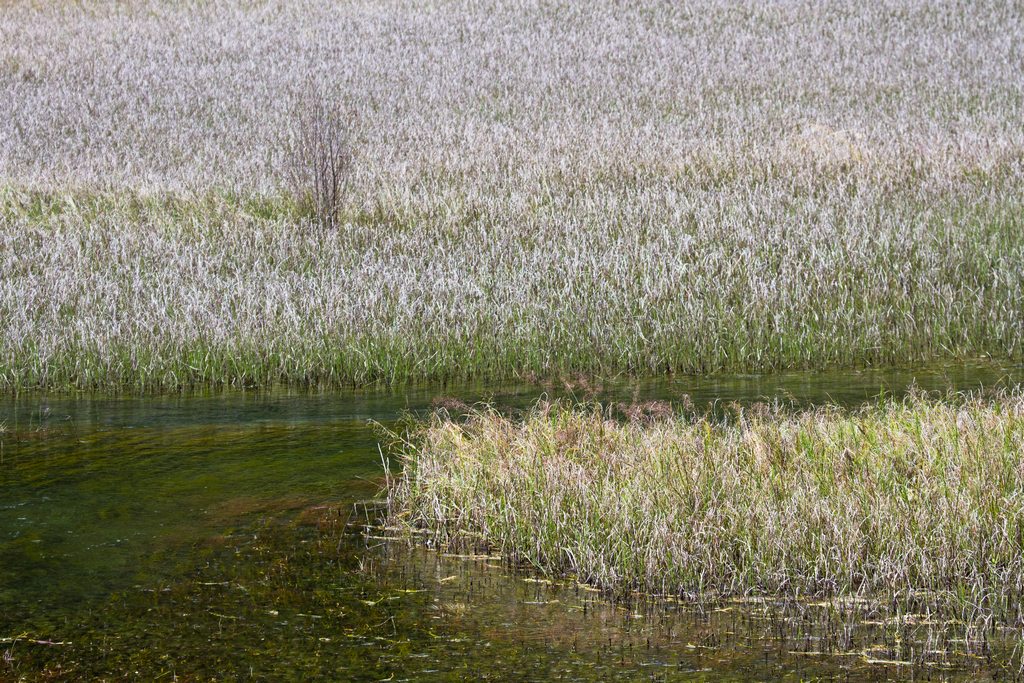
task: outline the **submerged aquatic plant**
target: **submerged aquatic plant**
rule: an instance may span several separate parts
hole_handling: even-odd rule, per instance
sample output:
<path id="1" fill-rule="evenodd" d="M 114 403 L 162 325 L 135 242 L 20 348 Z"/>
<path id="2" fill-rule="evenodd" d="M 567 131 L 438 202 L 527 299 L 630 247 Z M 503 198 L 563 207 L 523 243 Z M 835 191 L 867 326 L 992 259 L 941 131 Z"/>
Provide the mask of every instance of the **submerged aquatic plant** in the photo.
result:
<path id="1" fill-rule="evenodd" d="M 430 531 L 445 547 L 485 546 L 515 562 L 554 576 L 570 576 L 621 595 L 636 591 L 705 601 L 737 596 L 795 600 L 828 600 L 841 612 L 845 605 L 893 625 L 925 624 L 966 628 L 968 646 L 984 652 L 993 633 L 1021 625 L 1024 576 L 1024 397 L 1020 391 L 991 398 L 955 397 L 943 401 L 917 397 L 848 411 L 829 407 L 801 412 L 738 409 L 729 421 L 703 417 L 621 422 L 599 405 L 540 404 L 518 420 L 484 408 L 453 422 L 441 412 L 412 432 L 402 447 L 403 472 L 389 479 L 390 524 Z"/>

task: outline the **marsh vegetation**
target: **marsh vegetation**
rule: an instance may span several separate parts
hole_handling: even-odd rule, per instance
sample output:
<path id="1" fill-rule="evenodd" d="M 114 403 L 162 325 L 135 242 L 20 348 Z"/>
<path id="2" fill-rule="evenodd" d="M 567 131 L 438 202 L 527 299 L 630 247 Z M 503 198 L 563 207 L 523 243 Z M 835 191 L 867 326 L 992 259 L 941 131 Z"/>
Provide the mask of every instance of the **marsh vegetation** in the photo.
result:
<path id="1" fill-rule="evenodd" d="M 29 396 L 417 386 L 437 398 L 451 387 L 521 381 L 538 393 L 567 389 L 569 403 L 546 402 L 516 418 L 482 407 L 454 420 L 441 412 L 415 428 L 388 483 L 392 534 L 418 528 L 446 546 L 485 546 L 518 570 L 570 578 L 619 600 L 616 609 L 641 594 L 717 610 L 742 610 L 741 621 L 763 607 L 780 639 L 806 638 L 803 651 L 929 666 L 929 673 L 966 662 L 1000 673 L 1005 662 L 1019 661 L 1022 531 L 1021 390 L 1003 394 L 884 400 L 869 407 L 822 408 L 835 395 L 863 397 L 866 373 L 800 405 L 703 413 L 689 405 L 652 404 L 641 390 L 615 407 L 575 401 L 600 394 L 600 384 L 700 383 L 700 392 L 723 393 L 715 377 L 744 372 L 752 384 L 767 382 L 769 399 L 787 393 L 790 380 L 749 377 L 798 370 L 909 373 L 905 385 L 936 364 L 1010 367 L 1024 357 L 1024 19 L 1017 2 L 4 2 L 0 13 L 0 393 Z M 93 527 L 66 502 L 55 519 L 49 498 L 34 497 L 66 475 L 39 463 L 66 463 L 86 492 L 101 484 L 88 444 L 50 440 L 51 413 L 40 410 L 30 430 L 15 420 L 0 440 L 0 600 L 46 612 L 25 578 L 49 579 L 63 544 L 94 536 L 105 560 L 127 563 L 114 530 L 140 532 L 137 512 L 161 499 L 168 518 L 181 515 L 183 467 L 155 468 L 164 498 L 112 474 L 129 514 L 106 505 Z M 318 552 L 269 553 L 258 543 L 225 573 L 243 575 L 258 566 L 267 600 L 283 595 L 319 610 L 333 599 L 308 587 L 327 576 L 332 537 L 281 536 Z M 194 616 L 197 630 L 252 619 L 217 654 L 226 657 L 272 630 L 295 637 L 287 619 L 220 599 L 176 575 L 176 597 L 152 613 L 185 614 L 182 604 L 219 605 L 217 622 Z M 169 670 L 161 650 L 128 638 L 104 654 L 117 670 Z M 201 485 L 195 498 L 220 511 L 285 513 L 257 496 L 209 502 Z M 369 647 L 401 649 L 434 637 L 430 627 L 413 639 L 370 634 L 338 617 L 335 629 L 356 629 Z M 115 670 L 80 651 L 63 661 L 85 675 Z M 376 468 L 380 452 L 360 440 L 352 464 Z M 279 484 L 303 477 L 294 459 L 274 472 Z M 8 652 L 28 615 L 5 621 Z M 359 604 L 351 613 L 377 620 L 388 606 Z M 220 485 L 262 471 L 246 460 Z M 801 675 L 789 652 L 774 674 Z M 182 661 L 197 657 L 195 642 L 181 640 Z M 57 666 L 42 650 L 21 661 Z M 188 442 L 200 457 L 219 444 Z M 41 582 L 46 600 L 59 601 L 56 587 Z M 173 622 L 149 631 L 180 637 Z M 128 609 L 134 625 L 151 606 Z M 363 672 L 377 681 L 396 667 Z"/>
<path id="2" fill-rule="evenodd" d="M 650 374 L 896 364 L 972 356 L 1020 358 L 1022 339 L 1022 183 L 1021 18 L 1014 5 L 905 2 L 884 6 L 707 2 L 691 9 L 661 3 L 389 4 L 162 5 L 141 2 L 113 8 L 13 3 L 0 21 L 0 223 L 0 383 L 9 390 L 42 387 L 178 389 L 190 386 L 398 382 L 570 372 Z"/>
<path id="3" fill-rule="evenodd" d="M 917 657 L 926 659 L 951 647 L 970 654 L 990 655 L 992 642 L 1020 642 L 1022 621 L 1020 585 L 1024 584 L 1024 468 L 1024 397 L 1016 393 L 988 398 L 959 397 L 889 400 L 851 411 L 828 407 L 792 413 L 763 404 L 738 406 L 727 417 L 675 416 L 665 409 L 626 412 L 633 420 L 617 419 L 610 407 L 542 403 L 516 420 L 482 406 L 454 420 L 445 410 L 407 436 L 398 473 L 389 482 L 390 525 L 428 533 L 443 547 L 500 554 L 514 563 L 553 578 L 569 577 L 628 599 L 635 591 L 700 604 L 738 598 L 829 606 L 840 623 L 840 639 L 832 646 L 849 650 L 856 616 L 886 623 L 894 629 L 928 630 L 930 647 L 917 646 Z M 900 659 L 913 659 L 914 639 L 905 637 Z"/>

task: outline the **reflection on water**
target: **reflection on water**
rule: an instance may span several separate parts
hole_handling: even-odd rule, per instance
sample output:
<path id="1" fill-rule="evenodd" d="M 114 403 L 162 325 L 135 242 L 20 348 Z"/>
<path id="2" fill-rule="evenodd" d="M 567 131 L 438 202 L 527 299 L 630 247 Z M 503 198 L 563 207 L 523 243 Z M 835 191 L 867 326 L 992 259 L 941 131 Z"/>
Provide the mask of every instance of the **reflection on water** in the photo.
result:
<path id="1" fill-rule="evenodd" d="M 794 651 L 826 651 L 810 640 L 828 636 L 744 608 L 702 614 L 680 609 L 626 610 L 585 592 L 530 583 L 488 560 L 461 560 L 391 547 L 367 550 L 356 536 L 342 533 L 333 512 L 376 493 L 381 466 L 374 421 L 390 426 L 405 411 L 424 411 L 438 395 L 524 407 L 542 392 L 564 393 L 564 383 L 502 387 L 438 387 L 326 394 L 267 393 L 155 398 L 31 397 L 0 401 L 0 612 L 1 679 L 61 671 L 71 679 L 138 671 L 147 679 L 163 673 L 199 678 L 217 675 L 304 679 L 317 674 L 345 680 L 417 679 L 456 680 L 478 673 L 501 679 L 632 680 L 719 680 L 899 676 L 898 667 L 865 664 L 863 641 L 857 655 L 823 657 Z M 898 393 L 914 382 L 923 389 L 966 389 L 1021 381 L 1023 368 L 976 364 L 903 371 L 664 379 L 633 383 L 604 382 L 603 397 L 618 400 L 691 397 L 695 404 L 783 397 L 802 403 L 859 403 L 885 390 Z M 297 517 L 321 526 L 289 522 Z"/>

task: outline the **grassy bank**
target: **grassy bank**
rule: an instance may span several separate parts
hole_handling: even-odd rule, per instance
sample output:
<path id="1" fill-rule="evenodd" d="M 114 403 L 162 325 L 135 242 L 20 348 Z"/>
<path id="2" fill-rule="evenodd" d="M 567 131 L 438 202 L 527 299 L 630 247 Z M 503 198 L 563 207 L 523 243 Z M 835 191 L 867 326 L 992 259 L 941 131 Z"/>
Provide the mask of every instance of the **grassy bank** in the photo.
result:
<path id="1" fill-rule="evenodd" d="M 414 432 L 402 455 L 403 468 L 389 486 L 392 524 L 429 529 L 448 546 L 486 546 L 550 576 L 570 576 L 623 594 L 633 590 L 702 599 L 736 596 L 839 599 L 890 617 L 917 619 L 917 623 L 981 625 L 985 628 L 1020 626 L 1024 563 L 1024 396 L 1018 393 L 991 399 L 965 398 L 937 401 L 920 398 L 879 404 L 851 412 L 829 409 L 791 414 L 761 407 L 739 410 L 730 422 L 711 422 L 703 418 L 674 418 L 631 422 L 611 421 L 608 408 L 542 404 L 517 421 L 483 408 L 460 421 L 439 413 Z"/>
<path id="2" fill-rule="evenodd" d="M 1020 124 L 1021 20 L 1012 2 L 940 3 L 903 0 L 885 5 L 702 1 L 686 8 L 669 3 L 338 2 L 49 4 L 15 1 L 0 15 L 0 205 L 0 390 L 41 387 L 159 390 L 214 386 L 501 378 L 519 374 L 712 372 L 896 364 L 971 356 L 1021 357 L 1024 304 L 1024 128 Z M 344 147 L 329 221 L 315 222 L 302 212 L 305 120 L 316 111 L 331 112 L 323 137 Z"/>
<path id="3" fill-rule="evenodd" d="M 508 378 L 516 375 L 693 373 L 896 364 L 967 357 L 1017 358 L 1023 349 L 1024 209 L 1007 201 L 1013 183 L 964 179 L 951 197 L 938 188 L 845 193 L 842 175 L 802 181 L 781 175 L 752 184 L 745 176 L 702 191 L 686 177 L 592 183 L 575 191 L 574 207 L 537 208 L 528 194 L 486 207 L 472 204 L 402 210 L 382 199 L 375 209 L 347 205 L 336 228 L 319 227 L 286 201 L 214 195 L 188 201 L 171 197 L 0 192 L 0 389 L 47 387 L 152 391 L 223 385 L 319 384 Z M 653 183 L 675 187 L 676 201 L 646 211 L 637 194 Z M 747 190 L 758 192 L 756 204 L 739 203 Z"/>

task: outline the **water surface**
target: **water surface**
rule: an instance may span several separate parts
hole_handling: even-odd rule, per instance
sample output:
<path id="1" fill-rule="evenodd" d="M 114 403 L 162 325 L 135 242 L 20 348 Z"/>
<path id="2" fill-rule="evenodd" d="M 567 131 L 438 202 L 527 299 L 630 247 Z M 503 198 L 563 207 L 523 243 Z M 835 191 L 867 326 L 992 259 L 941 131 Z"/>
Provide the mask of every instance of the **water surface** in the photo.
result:
<path id="1" fill-rule="evenodd" d="M 379 491 L 381 428 L 393 428 L 405 413 L 426 411 L 439 396 L 525 408 L 541 395 L 589 394 L 594 384 L 570 380 L 542 385 L 432 387 L 323 393 L 281 391 L 164 397 L 28 396 L 0 401 L 0 678 L 211 678 L 382 680 L 460 680 L 473 675 L 502 680 L 688 680 L 865 679 L 905 677 L 905 667 L 866 662 L 885 659 L 883 634 L 851 655 L 816 656 L 825 635 L 747 607 L 700 614 L 678 606 L 616 606 L 580 587 L 539 584 L 492 559 L 443 557 L 429 550 L 364 538 L 347 524 L 357 502 Z M 913 384 L 925 390 L 965 390 L 1020 382 L 1024 368 L 978 363 L 901 370 L 662 379 L 639 382 L 603 382 L 601 397 L 621 401 L 689 398 L 698 405 L 779 398 L 804 405 L 825 402 L 855 405 L 884 391 L 900 394 Z M 933 678 L 969 676 L 937 666 L 928 672 Z M 880 647 L 875 658 L 863 655 L 867 646 Z"/>

